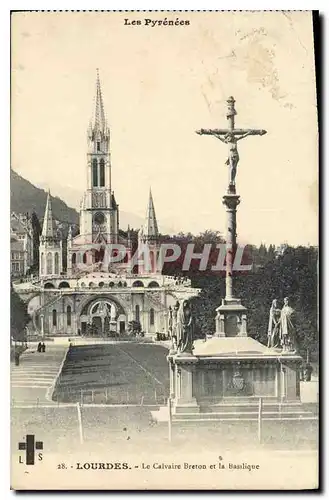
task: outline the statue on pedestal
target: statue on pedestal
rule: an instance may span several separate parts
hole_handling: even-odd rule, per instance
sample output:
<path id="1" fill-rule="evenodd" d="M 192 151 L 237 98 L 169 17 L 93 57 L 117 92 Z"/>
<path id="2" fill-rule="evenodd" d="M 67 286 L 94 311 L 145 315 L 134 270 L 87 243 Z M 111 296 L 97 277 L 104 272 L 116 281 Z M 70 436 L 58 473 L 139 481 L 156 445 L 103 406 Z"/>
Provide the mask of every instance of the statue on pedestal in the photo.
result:
<path id="1" fill-rule="evenodd" d="M 173 308 L 169 307 L 169 334 L 172 341 L 171 352 L 173 353 L 177 352 L 177 319 L 179 307 L 179 303 L 178 300 Z"/>
<path id="2" fill-rule="evenodd" d="M 177 348 L 178 352 L 183 353 L 192 353 L 193 345 L 193 318 L 192 314 L 191 305 L 188 300 L 183 300 L 180 306 L 178 311 L 177 322 Z"/>
<path id="3" fill-rule="evenodd" d="M 280 326 L 281 310 L 277 306 L 277 301 L 278 300 L 274 299 L 271 306 L 270 311 L 268 329 L 268 342 L 267 347 L 272 348 L 278 347 L 280 342 Z"/>
<path id="4" fill-rule="evenodd" d="M 172 338 L 173 332 L 173 313 L 172 308 L 173 307 L 169 306 L 168 311 L 168 332 L 169 338 Z"/>
<path id="5" fill-rule="evenodd" d="M 283 351 L 288 352 L 294 352 L 296 348 L 295 342 L 296 344 L 295 328 L 292 321 L 292 317 L 294 313 L 294 309 L 289 306 L 289 300 L 288 297 L 284 298 L 284 305 L 281 311 L 280 323 L 281 331 L 281 342 Z"/>
<path id="6" fill-rule="evenodd" d="M 110 318 L 111 322 L 115 321 L 116 317 L 116 309 L 114 304 L 111 304 L 110 313 Z"/>
<path id="7" fill-rule="evenodd" d="M 178 300 L 172 310 L 172 335 L 176 337 L 177 339 L 177 323 L 178 311 L 180 306 Z"/>
<path id="8" fill-rule="evenodd" d="M 105 320 L 108 316 L 108 309 L 106 303 L 102 302 L 99 305 L 99 310 L 98 308 L 97 316 L 99 316 L 101 320 L 102 335 L 104 335 L 105 331 Z"/>

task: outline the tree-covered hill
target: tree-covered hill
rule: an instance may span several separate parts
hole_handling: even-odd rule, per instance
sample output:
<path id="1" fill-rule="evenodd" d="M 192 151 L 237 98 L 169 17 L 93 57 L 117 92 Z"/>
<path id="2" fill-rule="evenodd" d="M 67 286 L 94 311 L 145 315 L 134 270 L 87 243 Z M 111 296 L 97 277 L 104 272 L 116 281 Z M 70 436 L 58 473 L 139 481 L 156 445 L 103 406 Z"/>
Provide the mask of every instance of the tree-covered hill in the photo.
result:
<path id="1" fill-rule="evenodd" d="M 248 335 L 267 345 L 267 331 L 270 307 L 273 299 L 278 299 L 278 306 L 282 308 L 284 298 L 289 297 L 289 304 L 295 311 L 294 319 L 297 332 L 297 342 L 300 353 L 305 356 L 307 348 L 315 361 L 317 359 L 319 348 L 318 319 L 318 249 L 314 247 L 287 247 L 282 254 L 276 255 L 270 250 L 269 258 L 265 260 L 264 265 L 255 265 L 252 271 L 243 273 L 236 273 L 234 280 L 234 290 L 235 296 L 241 298 L 243 305 L 247 307 Z M 194 310 L 200 337 L 215 332 L 215 310 L 220 304 L 225 295 L 225 277 L 213 276 L 206 280 L 199 278 L 199 282 L 202 288 L 201 295 L 194 300 Z M 255 259 L 258 253 L 254 251 Z"/>
<path id="2" fill-rule="evenodd" d="M 41 221 L 42 221 L 44 214 L 47 196 L 47 192 L 35 186 L 11 169 L 10 181 L 11 199 L 11 212 L 22 213 L 28 213 L 31 215 L 33 210 Z M 71 224 L 78 224 L 78 214 L 76 210 L 67 206 L 67 204 L 57 197 L 52 197 L 52 204 L 53 214 L 56 220 Z"/>

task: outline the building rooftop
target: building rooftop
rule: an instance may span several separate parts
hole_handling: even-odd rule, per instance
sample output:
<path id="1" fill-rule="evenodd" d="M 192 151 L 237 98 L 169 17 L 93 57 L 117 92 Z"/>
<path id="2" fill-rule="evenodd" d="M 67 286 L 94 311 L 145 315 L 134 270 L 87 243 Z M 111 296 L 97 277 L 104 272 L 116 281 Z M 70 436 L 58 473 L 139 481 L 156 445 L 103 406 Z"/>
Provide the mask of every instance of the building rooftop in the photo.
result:
<path id="1" fill-rule="evenodd" d="M 19 251 L 23 252 L 24 250 L 24 241 L 22 240 L 11 239 L 10 248 L 11 246 L 11 251 Z"/>
<path id="2" fill-rule="evenodd" d="M 11 227 L 11 231 L 18 234 L 24 234 L 28 232 L 28 229 L 24 223 L 20 220 L 18 215 L 14 214 L 11 214 L 11 221 L 10 223 Z"/>

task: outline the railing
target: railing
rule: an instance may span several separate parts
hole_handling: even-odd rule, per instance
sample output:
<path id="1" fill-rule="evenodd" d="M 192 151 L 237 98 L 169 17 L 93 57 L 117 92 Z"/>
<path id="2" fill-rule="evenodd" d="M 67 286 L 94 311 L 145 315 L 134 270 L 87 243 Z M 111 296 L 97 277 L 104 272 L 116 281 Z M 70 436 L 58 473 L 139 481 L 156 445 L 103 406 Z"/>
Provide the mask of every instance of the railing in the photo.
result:
<path id="1" fill-rule="evenodd" d="M 11 398 L 11 408 L 32 408 L 34 409 L 47 407 L 52 408 L 66 408 L 75 407 L 78 402 L 81 407 L 125 407 L 144 407 L 157 408 L 166 405 L 167 397 L 159 391 L 154 390 L 153 396 L 142 395 L 138 397 L 129 391 L 119 399 L 111 394 L 110 388 L 99 389 L 69 390 L 66 392 L 61 389 L 61 400 L 46 401 L 37 397 L 22 401 Z"/>
<path id="2" fill-rule="evenodd" d="M 259 446 L 275 446 L 276 450 L 283 446 L 287 450 L 295 451 L 301 437 L 307 440 L 307 449 L 317 449 L 317 416 L 285 418 L 283 414 L 277 417 L 268 418 L 263 414 L 261 401 L 255 418 L 245 419 L 216 419 L 217 424 L 221 424 L 213 431 L 212 427 L 213 421 L 202 419 L 202 413 L 198 419 L 189 420 L 185 418 L 175 419 L 172 414 L 172 400 L 163 396 L 155 395 L 153 403 L 147 402 L 142 395 L 138 403 L 133 403 L 128 400 L 126 403 L 112 403 L 108 400 L 107 404 L 95 402 L 97 390 L 92 395 L 92 391 L 84 390 L 80 395 L 81 399 L 67 403 L 47 401 L 36 398 L 29 401 L 17 401 L 12 398 L 11 405 L 12 411 L 19 410 L 20 419 L 24 416 L 23 410 L 38 410 L 40 418 L 44 418 L 46 422 L 52 421 L 59 433 L 61 429 L 60 421 L 65 423 L 65 419 L 59 419 L 55 418 L 58 413 L 68 411 L 72 416 L 76 415 L 77 434 L 81 444 L 89 440 L 85 435 L 90 429 L 90 423 L 93 415 L 97 415 L 100 410 L 107 412 L 106 427 L 99 429 L 99 433 L 111 433 L 111 409 L 115 411 L 115 418 L 117 422 L 118 416 L 117 410 L 125 412 L 130 407 L 145 407 L 146 411 L 158 410 L 160 405 L 166 407 L 167 401 L 168 417 L 168 423 L 167 434 L 165 426 L 159 426 L 157 430 L 164 440 L 165 445 L 166 435 L 170 445 L 176 437 L 190 442 L 190 435 L 184 422 L 193 424 L 198 436 L 193 437 L 202 439 L 206 437 L 208 444 L 214 444 L 220 435 L 221 442 L 230 437 L 239 442 L 239 446 L 244 446 L 240 441 L 239 430 L 242 437 L 250 443 L 252 441 Z M 288 420 L 293 423 L 293 428 L 288 428 L 289 436 L 293 441 L 287 449 L 286 435 L 283 431 Z M 274 423 L 278 436 L 277 440 L 271 442 Z M 207 423 L 206 434 L 203 437 L 201 423 Z M 183 432 L 180 436 L 173 432 L 176 428 L 183 428 Z M 247 421 L 255 424 L 253 429 L 246 429 Z M 262 428 L 265 423 L 272 424 L 270 429 Z M 86 396 L 90 393 L 91 401 L 87 402 Z M 152 422 L 154 426 L 156 422 L 153 416 Z M 144 438 L 149 439 L 146 432 Z M 53 411 L 53 418 L 49 418 Z M 315 426 L 309 425 L 314 422 Z M 229 425 L 229 432 L 226 426 Z"/>
<path id="3" fill-rule="evenodd" d="M 167 398 L 161 388 L 154 388 L 153 394 L 143 395 L 138 395 L 132 391 L 127 390 L 122 394 L 116 396 L 110 388 L 90 389 L 76 389 L 69 387 L 66 388 L 60 387 L 60 394 L 56 394 L 56 388 L 54 392 L 54 403 L 58 405 L 75 404 L 78 402 L 83 406 L 151 406 L 156 407 L 166 404 Z"/>

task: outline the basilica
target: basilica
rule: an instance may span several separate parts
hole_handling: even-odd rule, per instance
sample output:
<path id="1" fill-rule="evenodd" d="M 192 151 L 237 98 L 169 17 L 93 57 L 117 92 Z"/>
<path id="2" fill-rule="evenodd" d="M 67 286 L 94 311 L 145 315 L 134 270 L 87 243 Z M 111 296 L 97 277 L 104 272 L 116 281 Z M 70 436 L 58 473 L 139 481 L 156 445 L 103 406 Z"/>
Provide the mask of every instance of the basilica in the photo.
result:
<path id="1" fill-rule="evenodd" d="M 138 233 L 138 246 L 147 247 L 151 265 L 146 266 L 140 263 L 136 270 L 131 264 L 133 245 L 130 230 L 124 232 L 119 229 L 119 207 L 115 197 L 111 180 L 111 154 L 110 143 L 111 133 L 105 115 L 100 80 L 97 72 L 95 106 L 94 115 L 88 127 L 86 169 L 87 185 L 80 204 L 80 233 L 74 236 L 70 227 L 66 241 L 62 239 L 56 228 L 50 193 L 47 198 L 39 250 L 39 276 L 28 283 L 16 284 L 15 289 L 28 304 L 28 311 L 32 318 L 32 328 L 35 333 L 44 336 L 76 335 L 87 336 L 118 336 L 127 334 L 132 323 L 138 324 L 140 329 L 145 335 L 164 334 L 168 333 L 169 310 L 180 300 L 195 295 L 198 291 L 192 288 L 188 280 L 183 281 L 164 275 L 158 270 L 157 261 L 160 247 L 158 226 L 151 190 L 148 199 L 145 221 Z M 125 249 L 124 258 L 107 262 L 104 257 L 111 246 Z"/>

